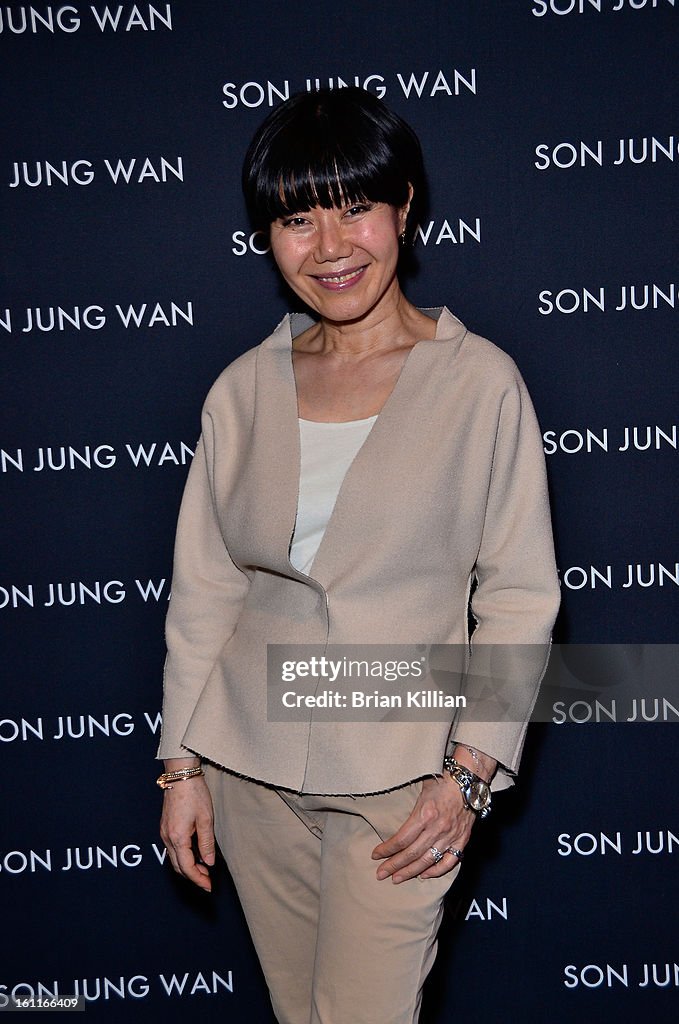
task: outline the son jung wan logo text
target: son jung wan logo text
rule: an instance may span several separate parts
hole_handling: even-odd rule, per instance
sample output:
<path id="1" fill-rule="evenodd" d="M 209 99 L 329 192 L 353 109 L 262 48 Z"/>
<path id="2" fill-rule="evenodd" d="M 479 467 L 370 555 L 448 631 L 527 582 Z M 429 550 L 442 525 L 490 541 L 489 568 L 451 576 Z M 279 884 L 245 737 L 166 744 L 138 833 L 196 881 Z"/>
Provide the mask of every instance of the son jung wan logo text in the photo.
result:
<path id="1" fill-rule="evenodd" d="M 85 330 L 98 331 L 106 326 L 110 318 L 125 329 L 187 326 L 194 327 L 194 316 L 193 301 L 187 301 L 183 305 L 172 300 L 162 303 L 157 301 L 122 304 L 115 303 L 113 310 L 108 312 L 103 306 L 95 303 L 83 305 L 28 307 L 24 310 L 16 312 L 9 308 L 0 309 L 0 332 L 25 334 L 79 331 Z"/>
<path id="2" fill-rule="evenodd" d="M 83 24 L 83 18 L 102 32 L 119 32 L 173 30 L 171 4 L 122 4 L 96 4 L 80 7 L 72 4 L 35 6 L 15 4 L 0 6 L 0 32 L 16 35 L 46 33 L 54 35 L 58 33 L 72 34 L 80 30 Z"/>
<path id="3" fill-rule="evenodd" d="M 470 243 L 482 244 L 481 218 L 477 217 L 467 219 L 451 217 L 433 219 L 416 226 L 413 242 L 416 247 L 438 246 L 444 244 L 456 245 Z M 271 249 L 267 233 L 260 229 L 250 233 L 241 229 L 232 233 L 232 253 L 236 256 L 240 257 L 252 254 L 259 256 L 267 255 Z"/>
<path id="4" fill-rule="evenodd" d="M 638 11 L 644 9 L 656 9 L 669 6 L 675 7 L 675 0 L 533 0 L 531 12 L 535 17 L 543 17 L 550 14 L 559 16 L 591 14 L 596 13 L 601 14 L 621 12 L 627 10 Z"/>
<path id="5" fill-rule="evenodd" d="M 143 731 L 145 726 L 154 737 L 161 730 L 161 712 L 143 712 L 143 718 L 135 719 L 133 714 L 121 711 L 107 712 L 92 714 L 66 714 L 50 717 L 41 715 L 30 717 L 19 716 L 12 718 L 0 718 L 0 743 L 33 743 L 37 742 L 87 740 L 107 738 L 114 740 L 131 737 L 139 728 Z"/>
<path id="6" fill-rule="evenodd" d="M 679 561 L 665 563 L 658 561 L 645 563 L 628 563 L 624 566 L 611 564 L 601 565 L 573 565 L 560 572 L 561 581 L 564 587 L 571 591 L 603 589 L 616 590 L 663 588 L 671 589 L 679 587 Z"/>
<path id="7" fill-rule="evenodd" d="M 678 424 L 669 425 L 623 426 L 616 429 L 604 427 L 595 430 L 588 427 L 570 428 L 559 430 L 546 430 L 543 434 L 543 449 L 546 455 L 563 454 L 567 455 L 617 452 L 678 451 Z"/>
<path id="8" fill-rule="evenodd" d="M 181 973 L 164 972 L 157 976 L 140 974 L 126 976 L 77 978 L 66 980 L 53 979 L 48 981 L 18 981 L 0 984 L 0 1010 L 6 1009 L 12 1000 L 27 998 L 49 1000 L 72 995 L 83 996 L 86 1002 L 122 1000 L 128 999 L 137 1000 L 156 995 L 163 997 L 215 996 L 226 993 L 231 994 L 234 989 L 233 970 L 220 972 L 205 969 L 199 972 L 194 970 Z"/>
<path id="9" fill-rule="evenodd" d="M 228 111 L 242 105 L 247 108 L 272 107 L 287 99 L 294 93 L 303 91 L 312 92 L 321 88 L 339 89 L 349 86 L 356 86 L 375 93 L 380 99 L 392 91 L 408 100 L 443 97 L 452 98 L 470 94 L 477 95 L 477 77 L 476 68 L 470 67 L 463 70 L 457 68 L 435 69 L 398 73 L 388 78 L 381 74 L 375 73 L 364 76 L 331 77 L 327 78 L 309 77 L 292 82 L 288 78 L 278 82 L 253 80 L 241 83 L 225 82 L 222 87 L 223 105 Z"/>
<path id="10" fill-rule="evenodd" d="M 56 161 L 13 161 L 8 183 L 9 188 L 29 187 L 88 186 L 94 183 L 98 176 L 117 185 L 154 184 L 165 184 L 177 181 L 184 183 L 184 164 L 181 155 L 173 158 L 144 156 L 105 159 L 99 168 L 93 161 L 84 158 Z"/>
<path id="11" fill-rule="evenodd" d="M 134 579 L 134 588 L 118 579 L 106 580 L 76 580 L 52 582 L 39 586 L 33 583 L 8 583 L 0 584 L 0 610 L 9 609 L 30 608 L 82 607 L 88 605 L 97 605 L 101 607 L 120 604 L 126 600 L 130 594 L 146 603 L 158 602 L 162 599 L 169 600 L 171 588 L 166 577 L 159 580 L 147 579 Z"/>
<path id="12" fill-rule="evenodd" d="M 679 164 L 679 136 L 670 135 L 661 137 L 645 136 L 638 138 L 620 138 L 613 144 L 601 139 L 588 143 L 583 140 L 572 141 L 561 141 L 555 144 L 542 143 L 536 146 L 534 166 L 541 171 L 552 170 L 569 170 L 575 167 L 608 166 L 675 163 Z"/>
<path id="13" fill-rule="evenodd" d="M 679 309 L 679 289 L 674 282 L 622 284 L 616 287 L 608 287 L 601 285 L 593 287 L 579 286 L 540 290 L 538 298 L 538 313 L 543 316 L 555 314 L 570 315 L 576 314 L 625 313 L 634 313 L 642 311 L 663 311 Z"/>
<path id="14" fill-rule="evenodd" d="M 144 443 L 126 443 L 119 452 L 114 445 L 103 443 L 77 445 L 41 446 L 31 452 L 21 447 L 10 450 L 0 449 L 0 473 L 49 472 L 100 470 L 109 470 L 118 465 L 130 465 L 136 469 L 186 466 L 193 457 L 195 450 L 184 442 L 155 441 Z"/>

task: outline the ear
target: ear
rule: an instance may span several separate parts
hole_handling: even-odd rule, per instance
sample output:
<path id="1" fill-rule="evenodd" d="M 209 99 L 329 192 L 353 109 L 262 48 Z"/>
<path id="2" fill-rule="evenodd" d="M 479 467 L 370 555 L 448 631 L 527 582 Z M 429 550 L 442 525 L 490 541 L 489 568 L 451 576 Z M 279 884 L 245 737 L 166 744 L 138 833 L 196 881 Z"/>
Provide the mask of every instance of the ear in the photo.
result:
<path id="1" fill-rule="evenodd" d="M 399 234 L 405 231 L 407 219 L 411 204 L 414 192 L 412 184 L 408 182 L 408 198 L 406 202 L 399 210 Z"/>

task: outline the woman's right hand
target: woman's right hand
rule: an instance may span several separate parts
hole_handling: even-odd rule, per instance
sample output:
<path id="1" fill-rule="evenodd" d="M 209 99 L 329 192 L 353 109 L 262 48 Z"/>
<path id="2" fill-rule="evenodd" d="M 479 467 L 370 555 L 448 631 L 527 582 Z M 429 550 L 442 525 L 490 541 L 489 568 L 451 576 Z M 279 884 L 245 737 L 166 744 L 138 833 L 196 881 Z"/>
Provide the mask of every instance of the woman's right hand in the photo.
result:
<path id="1" fill-rule="evenodd" d="M 211 892 L 211 882 L 208 868 L 215 864 L 215 845 L 212 800 L 203 776 L 198 776 L 174 783 L 172 789 L 165 790 L 160 827 L 160 833 L 174 870 L 207 892 Z M 195 834 L 198 856 L 194 852 L 193 838 Z"/>

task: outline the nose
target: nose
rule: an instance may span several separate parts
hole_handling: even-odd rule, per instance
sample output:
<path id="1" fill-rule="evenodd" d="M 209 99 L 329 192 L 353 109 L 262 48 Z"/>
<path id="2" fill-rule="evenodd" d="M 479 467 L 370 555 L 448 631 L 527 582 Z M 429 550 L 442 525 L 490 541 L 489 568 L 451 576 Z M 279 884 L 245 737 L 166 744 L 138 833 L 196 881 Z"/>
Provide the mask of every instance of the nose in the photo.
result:
<path id="1" fill-rule="evenodd" d="M 316 243 L 314 251 L 314 257 L 317 263 L 331 262 L 348 257 L 351 253 L 351 243 L 338 219 L 333 215 L 335 211 L 322 211 L 329 216 L 320 217 L 316 227 Z"/>

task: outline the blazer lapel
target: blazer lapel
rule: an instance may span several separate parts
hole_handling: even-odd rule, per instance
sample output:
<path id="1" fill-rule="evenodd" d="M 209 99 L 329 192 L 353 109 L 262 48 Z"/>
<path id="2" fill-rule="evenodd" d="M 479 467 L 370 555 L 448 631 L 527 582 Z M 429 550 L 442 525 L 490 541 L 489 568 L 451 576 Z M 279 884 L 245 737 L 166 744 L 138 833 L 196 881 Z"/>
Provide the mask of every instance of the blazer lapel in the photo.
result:
<path id="1" fill-rule="evenodd" d="M 446 308 L 428 311 L 439 314 L 435 339 L 419 341 L 409 353 L 394 388 L 378 416 L 373 428 L 348 469 L 340 489 L 334 508 L 311 569 L 311 575 L 326 588 L 336 576 L 343 571 L 348 551 L 369 557 L 371 550 L 385 542 L 381 527 L 376 526 L 382 517 L 375 515 L 376 506 L 389 505 L 392 515 L 398 515 L 398 492 L 402 482 L 394 471 L 394 455 L 400 468 L 410 465 L 415 474 L 422 450 L 421 437 L 430 437 L 435 425 L 430 423 L 422 384 L 441 369 L 441 359 L 452 360 L 467 330 Z"/>
<path id="2" fill-rule="evenodd" d="M 304 577 L 289 564 L 288 554 L 296 518 L 299 491 L 300 455 L 297 397 L 292 361 L 292 322 L 297 332 L 311 325 L 313 321 L 307 315 L 295 314 L 284 318 L 273 333 L 260 346 L 257 359 L 253 437 L 246 474 L 249 494 L 246 499 L 258 522 L 251 524 L 262 550 L 267 552 L 262 562 L 286 575 Z"/>
<path id="3" fill-rule="evenodd" d="M 312 319 L 304 314 L 287 315 L 269 338 L 261 344 L 257 364 L 253 441 L 247 466 L 245 490 L 250 492 L 248 503 L 257 516 L 256 533 L 264 564 L 283 573 L 326 587 L 341 570 L 348 548 L 356 552 L 379 541 L 368 526 L 373 503 L 392 503 L 392 494 L 398 488 L 389 454 L 411 447 L 416 471 L 417 433 L 428 429 L 426 406 L 421 397 L 422 383 L 439 368 L 441 356 L 452 359 L 467 330 L 446 308 L 426 311 L 438 316 L 435 340 L 419 342 L 410 352 L 394 388 L 371 431 L 346 474 L 309 577 L 297 571 L 289 562 L 289 548 L 295 525 L 299 492 L 300 452 L 297 398 L 292 359 L 292 337 L 313 324 Z"/>

